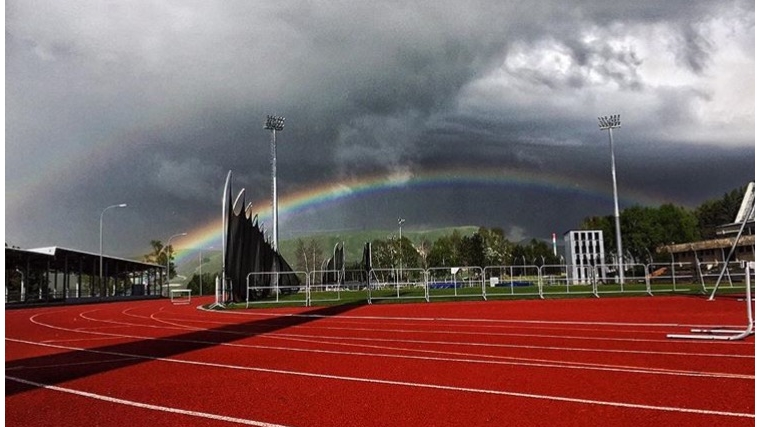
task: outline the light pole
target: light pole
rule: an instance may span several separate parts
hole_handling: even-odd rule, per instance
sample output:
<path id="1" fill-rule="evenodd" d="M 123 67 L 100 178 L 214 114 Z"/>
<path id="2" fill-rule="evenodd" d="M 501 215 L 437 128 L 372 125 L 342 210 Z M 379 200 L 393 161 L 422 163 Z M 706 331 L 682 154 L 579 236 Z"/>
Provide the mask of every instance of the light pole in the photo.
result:
<path id="1" fill-rule="evenodd" d="M 402 259 L 403 261 L 402 252 L 402 244 L 401 240 L 402 236 L 402 225 L 403 225 L 405 221 L 406 220 L 402 218 L 398 218 L 399 232 L 399 278 L 401 278 L 402 272 Z"/>
<path id="2" fill-rule="evenodd" d="M 599 126 L 600 130 L 607 130 L 609 136 L 611 159 L 611 167 L 613 186 L 614 208 L 614 214 L 617 244 L 618 284 L 622 285 L 624 280 L 623 274 L 623 257 L 619 207 L 615 165 L 613 134 L 612 129 L 621 127 L 620 116 L 619 114 L 616 115 L 598 117 Z"/>
<path id="3" fill-rule="evenodd" d="M 272 178 L 272 189 L 273 209 L 272 213 L 273 229 L 272 234 L 273 244 L 273 248 L 277 253 L 278 249 L 278 202 L 277 193 L 276 170 L 276 132 L 284 130 L 284 123 L 285 119 L 283 117 L 268 115 L 265 124 L 264 129 L 272 131 L 271 148 Z"/>
<path id="4" fill-rule="evenodd" d="M 104 209 L 101 213 L 100 218 L 100 236 L 99 241 L 100 241 L 99 264 L 99 286 L 103 289 L 103 217 L 105 212 L 110 209 L 115 208 L 123 208 L 127 207 L 127 203 L 118 204 L 109 206 Z"/>
<path id="5" fill-rule="evenodd" d="M 166 278 L 167 292 L 168 294 L 169 276 L 170 272 L 169 268 L 170 262 L 170 256 L 167 250 L 166 257 Z M 182 236 L 186 236 L 188 234 L 186 233 L 180 233 L 173 235 L 167 240 L 167 244 L 162 248 L 158 255 L 158 256 L 167 249 L 170 245 L 171 240 L 175 238 L 176 237 Z"/>

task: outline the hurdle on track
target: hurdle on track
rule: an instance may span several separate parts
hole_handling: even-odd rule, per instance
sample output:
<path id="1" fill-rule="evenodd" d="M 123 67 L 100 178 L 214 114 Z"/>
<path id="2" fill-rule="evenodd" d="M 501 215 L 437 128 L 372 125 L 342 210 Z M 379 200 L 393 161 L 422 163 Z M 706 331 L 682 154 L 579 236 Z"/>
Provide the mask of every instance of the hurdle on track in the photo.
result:
<path id="1" fill-rule="evenodd" d="M 169 292 L 170 296 L 170 300 L 173 304 L 177 305 L 184 304 L 190 304 L 191 300 L 191 289 L 171 289 Z"/>
<path id="2" fill-rule="evenodd" d="M 692 329 L 690 334 L 668 334 L 667 338 L 684 339 L 715 340 L 731 341 L 743 339 L 754 334 L 754 324 L 752 305 L 753 298 L 752 293 L 751 275 L 750 270 L 754 271 L 755 267 L 754 262 L 746 262 L 745 269 L 746 295 L 743 300 L 746 304 L 747 317 L 748 321 L 747 327 L 743 330 L 718 327 L 707 329 Z"/>

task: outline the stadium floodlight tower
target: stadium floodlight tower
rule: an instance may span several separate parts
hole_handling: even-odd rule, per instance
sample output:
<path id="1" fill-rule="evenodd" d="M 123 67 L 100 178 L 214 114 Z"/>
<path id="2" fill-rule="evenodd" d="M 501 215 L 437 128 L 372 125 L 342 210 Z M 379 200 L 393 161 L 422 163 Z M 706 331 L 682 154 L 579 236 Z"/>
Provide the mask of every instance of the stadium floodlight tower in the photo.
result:
<path id="1" fill-rule="evenodd" d="M 271 148 L 272 178 L 272 226 L 273 228 L 272 232 L 273 248 L 277 253 L 278 249 L 278 203 L 277 192 L 276 169 L 276 133 L 283 130 L 285 118 L 268 114 L 264 129 L 272 131 Z"/>
<path id="2" fill-rule="evenodd" d="M 620 223 L 620 218 L 618 196 L 616 176 L 614 148 L 613 135 L 612 129 L 621 127 L 620 114 L 615 115 L 598 117 L 599 126 L 600 130 L 607 130 L 609 135 L 611 159 L 611 169 L 613 186 L 614 208 L 614 216 L 616 233 L 617 253 L 617 267 L 618 271 L 617 280 L 618 284 L 622 285 L 624 280 L 622 243 Z"/>
<path id="3" fill-rule="evenodd" d="M 402 225 L 404 224 L 405 220 L 405 219 L 399 217 L 398 219 L 399 231 L 399 279 L 402 274 L 403 262 L 402 248 L 402 244 L 401 240 L 402 238 Z"/>

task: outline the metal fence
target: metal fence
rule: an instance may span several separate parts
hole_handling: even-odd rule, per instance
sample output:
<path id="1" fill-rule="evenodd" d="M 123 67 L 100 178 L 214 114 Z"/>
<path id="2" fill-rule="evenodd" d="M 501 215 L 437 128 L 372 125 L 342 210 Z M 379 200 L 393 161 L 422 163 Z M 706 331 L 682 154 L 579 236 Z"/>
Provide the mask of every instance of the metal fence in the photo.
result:
<path id="1" fill-rule="evenodd" d="M 475 267 L 404 268 L 376 268 L 368 272 L 361 270 L 318 270 L 310 272 L 296 272 L 303 285 L 298 289 L 282 289 L 278 287 L 277 273 L 252 273 L 247 276 L 248 296 L 246 307 L 256 304 L 293 303 L 309 306 L 313 303 L 335 303 L 345 299 L 360 300 L 364 294 L 368 303 L 380 300 L 423 300 L 428 302 L 435 299 L 481 299 L 513 297 L 517 298 L 583 296 L 599 297 L 605 294 L 634 294 L 651 295 L 655 293 L 700 292 L 705 293 L 715 288 L 717 281 L 721 277 L 720 287 L 741 289 L 745 284 L 742 262 L 720 263 L 632 263 L 624 264 L 623 282 L 618 281 L 617 265 L 605 264 L 584 267 L 585 271 L 568 274 L 568 265 L 523 265 Z M 267 298 L 256 298 L 266 293 Z"/>
<path id="2" fill-rule="evenodd" d="M 274 272 L 261 272 L 249 273 L 246 277 L 246 309 L 255 304 L 300 303 L 306 305 L 310 305 L 310 295 L 309 276 L 306 272 L 296 271 L 286 273 Z M 280 286 L 280 275 L 293 274 L 297 276 L 302 283 L 304 283 L 303 288 L 299 287 L 285 286 Z M 290 297 L 284 300 L 280 297 L 292 294 L 302 296 L 300 297 Z M 268 295 L 271 297 L 261 299 L 260 295 Z"/>
<path id="3" fill-rule="evenodd" d="M 532 265 L 525 265 L 521 266 L 489 266 L 484 269 L 484 298 L 493 297 L 518 296 L 522 297 L 535 296 L 542 296 L 542 289 L 539 268 Z"/>
<path id="4" fill-rule="evenodd" d="M 366 289 L 367 293 L 367 300 L 370 304 L 373 300 L 394 299 L 422 299 L 429 301 L 427 270 L 416 268 L 408 268 L 406 269 L 372 269 L 369 274 L 369 285 Z"/>
<path id="5" fill-rule="evenodd" d="M 451 267 L 449 268 L 431 268 L 427 270 L 427 285 L 428 299 L 433 298 L 482 298 L 486 300 L 484 276 L 483 269 L 479 267 Z"/>

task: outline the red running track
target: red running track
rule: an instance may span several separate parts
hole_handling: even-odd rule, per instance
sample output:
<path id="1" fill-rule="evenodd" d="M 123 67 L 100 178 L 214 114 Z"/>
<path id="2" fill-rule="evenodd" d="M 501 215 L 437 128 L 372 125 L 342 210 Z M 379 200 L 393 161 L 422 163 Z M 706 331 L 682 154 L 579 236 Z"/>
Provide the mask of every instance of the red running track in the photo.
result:
<path id="1" fill-rule="evenodd" d="M 5 422 L 10 426 L 217 426 L 241 424 L 263 426 L 611 426 L 754 426 L 754 337 L 733 343 L 666 339 L 667 333 L 686 333 L 691 326 L 746 325 L 744 305 L 726 297 L 710 303 L 702 297 L 664 297 L 470 302 L 266 309 L 219 312 L 200 311 L 196 306 L 209 300 L 194 299 L 192 305 L 178 306 L 162 300 L 5 311 L 6 341 Z"/>

